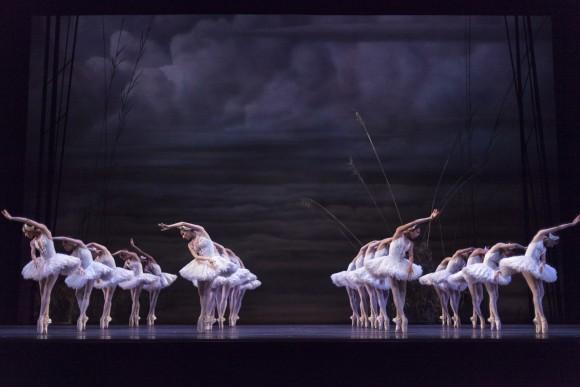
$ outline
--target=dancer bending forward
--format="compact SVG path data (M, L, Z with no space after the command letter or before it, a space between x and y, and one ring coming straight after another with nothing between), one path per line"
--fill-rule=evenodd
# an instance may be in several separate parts
M37 322L37 330L39 333L46 334L50 323L49 312L49 307L53 288L60 274L68 275L80 265L80 261L78 258L56 252L50 231L44 224L22 217L12 217L7 210L3 210L2 215L8 220L24 223L22 230L26 238L30 239L30 249L31 261L22 270L22 274L23 278L38 281L41 300L40 310Z
M580 222L580 215L577 215L572 222L549 228L538 231L528 246L524 255L516 256L504 259L500 261L500 269L504 275L510 275L516 272L522 273L532 293L534 306L534 316L533 320L537 333L546 333L548 330L548 324L543 309L542 301L544 294L544 281L549 283L557 281L557 273L555 269L546 263L546 249L555 246L558 242L559 238L554 233L576 225Z
M407 331L408 321L404 311L406 292L406 283L410 280L415 280L421 276L422 272L421 266L414 264L413 242L412 241L419 237L421 231L419 225L430 221L434 219L439 215L438 210L434 210L429 217L416 220L407 224L398 227L393 235L387 256L377 258L369 261L365 264L370 274L380 278L387 278L391 289L396 310L396 317L393 319L396 324L396 331ZM408 260L404 257L408 254Z
M198 331L211 330L215 319L214 314L215 296L211 285L213 280L219 276L229 276L237 269L236 265L220 256L217 251L215 246L209 235L202 226L184 222L180 222L169 225L160 222L159 226L163 232L170 229L179 229L182 238L188 241L188 248L194 259L178 272L184 278L192 282L198 289L200 299L201 311L197 323Z

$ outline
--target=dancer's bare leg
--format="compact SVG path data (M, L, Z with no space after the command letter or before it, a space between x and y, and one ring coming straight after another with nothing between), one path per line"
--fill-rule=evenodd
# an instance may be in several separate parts
M539 287L537 283L538 280L529 273L524 272L523 275L529 287L533 297L534 311L534 317L533 321L535 325L536 333L542 333L542 318L546 319L543 315L543 310L540 297L540 292Z
M138 327L139 325L140 315L139 317L140 311L140 295L142 290L142 286L139 286L135 288L135 309L134 322L134 326Z
M156 319L155 311L158 298L160 292L159 288L154 290L149 290L149 309L147 319L147 323L149 326L153 326Z
M131 312L129 320L129 326L132 327L134 326L135 305L135 289L133 288L134 289L130 289L131 298L132 302L131 308Z
M391 277L387 277L389 282L392 293L396 311L396 315L393 320L396 325L395 331L397 332L402 331L402 318L404 315L402 303L401 292L399 281Z
M82 330L86 330L86 325L88 321L87 311L90 303L90 298L94 284L94 281L91 280L86 284L84 289L83 296L83 301L82 322Z
M48 311L51 299L51 294L54 286L58 278L58 274L53 274L47 278L45 285L44 292L44 303L40 306L42 307L41 312L39 316L39 319L41 323L41 333L47 334L48 325L48 321L46 317L48 315Z
M541 319L540 321L541 329L541 333L547 333L548 331L548 322L543 310L543 298L545 293L544 284L542 280L540 280L536 279L536 283L538 291L538 301L540 308Z
M203 331L204 329L205 312L206 302L205 300L206 296L206 289L208 285L209 284L205 281L198 281L198 291L200 299L200 314L198 318L197 325L197 330L199 331Z
M365 285L364 288L364 292L365 290L367 297L368 295L370 311L369 321L371 328L375 328L376 326L375 325L377 316L376 309L376 302L374 290L369 287Z
M406 333L408 325L408 320L405 314L404 309L406 299L407 281L402 280L404 281L399 281L400 287L400 293L401 301L400 303L402 308L401 312L402 314L401 319L402 331Z
M497 307L497 303L499 294L499 289L497 284L487 284L486 282L485 286L489 296L490 318L493 320L491 329L501 330L501 323Z
M390 323L387 311L387 307L389 291L387 290L380 289L379 291L378 289L378 299L381 319L382 321L382 326L385 330L389 330Z
M453 313L453 320L454 324L453 324L455 328L459 328L461 324L459 313L458 313L460 293L457 291L450 291L450 296L451 306Z
M468 289L471 297L472 305L472 315L470 318L471 323L473 328L476 328L477 326L478 313L476 309L477 299L477 293L476 286L478 285L470 281L468 281Z
M443 290L440 290L442 301L442 302L443 324L447 326L451 326L451 317L449 312L450 296L448 292Z
M346 288L347 293L349 297L349 301L351 305L351 308L353 313L350 318L351 318L351 324L352 326L359 325L360 313L360 300L358 294L359 293L355 290L350 288Z
M360 301L359 306L360 311L359 324L357 325L367 327L368 325L368 315L367 315L365 302L366 302L366 293L360 286L357 290L359 297Z

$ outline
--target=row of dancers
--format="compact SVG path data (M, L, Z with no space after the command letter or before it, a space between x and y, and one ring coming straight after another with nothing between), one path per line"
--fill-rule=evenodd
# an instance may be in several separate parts
M511 275L522 273L533 296L534 312L533 322L537 333L547 333L548 323L543 310L544 282L550 283L557 280L557 271L545 261L547 249L556 245L560 239L555 233L580 223L580 214L570 222L538 231L527 246L514 243L496 243L490 248L479 248L471 247L458 250L450 257L444 258L433 273L422 275L422 267L414 263L413 245L421 232L420 225L431 221L440 215L435 209L429 217L419 219L398 227L392 237L370 242L363 246L345 270L331 275L331 279L336 287L345 287L350 304L352 325L389 330L389 319L387 313L387 300L391 290L396 313L395 319L396 331L407 331L408 321L404 311L407 281L418 280L423 285L433 287L439 299L442 311L440 318L443 325L459 327L461 323L458 311L461 292L468 289L471 296L473 313L470 319L474 328L479 324L483 330L486 321L481 310L484 286L489 296L490 329L501 330L501 321L498 311L499 287L511 283ZM453 312L451 317L448 305Z
M130 326L139 326L140 296L143 289L149 292L149 310L146 323L152 327L156 319L155 311L160 292L176 281L176 274L164 273L155 258L138 247L131 238L129 248L112 253L103 245L95 242L87 243L75 238L61 236L53 237L51 231L43 224L27 218L12 216L6 209L1 214L8 220L23 223L22 232L30 241L30 261L22 270L23 278L38 281L40 293L40 310L37 322L38 333L47 333L51 321L49 312L52 290L59 277L64 275L66 285L74 290L80 313L77 322L77 330L84 331L88 320L87 312L93 288L102 290L104 301L100 324L100 328L109 328L113 296L117 287L131 291L132 306L129 321ZM187 246L194 259L179 271L182 277L192 282L197 289L200 297L201 312L197 320L197 330L211 330L216 322L221 329L225 324L227 310L229 325L236 326L243 298L247 290L254 290L262 284L255 275L246 269L242 260L230 249L213 241L203 227L190 223L181 222L170 225L158 224L161 230L179 229L182 238L188 241ZM66 254L56 252L54 241L61 241ZM115 256L123 260L123 267L116 267Z

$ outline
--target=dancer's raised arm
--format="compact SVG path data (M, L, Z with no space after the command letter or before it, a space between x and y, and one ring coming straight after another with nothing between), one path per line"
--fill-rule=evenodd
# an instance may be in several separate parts
M501 249L521 249L525 250L527 248L526 247L520 244L516 243L505 243L502 242L494 244L489 251L494 252Z
M580 215L577 215L570 223L566 223L553 227L540 230L537 233L532 240L532 242L536 242L546 237L551 233L557 232L577 225L580 221Z
M95 242L91 242L86 245L88 249L93 248L102 252L109 255L112 255L108 249L103 245L99 244Z
M476 249L474 247L470 247L468 248L460 249L455 252L452 257L454 258L455 257L469 253L470 253Z
M146 257L152 261L152 262L156 262L153 256L145 252L136 245L132 237L130 240L130 246L136 251L140 254Z
M43 224L27 218L21 217L15 217L11 215L10 214L5 208L1 213L7 220L19 222L24 223L30 226L32 226L38 229L41 233L45 234L48 238L52 239L52 235L49 229Z
M121 249L123 250L119 250L112 254L112 256L119 256L123 259L129 259L126 257L130 257L136 260L139 260L139 256L135 253L127 250L125 249Z
M377 250L380 250L385 246L391 243L393 239L393 237L389 237L380 241L378 247L377 245Z
M486 248L476 248L470 253L469 257L472 257L481 255L485 255L487 251Z
M426 223L434 219L439 215L439 211L436 209L434 209L429 217L417 219L411 222L404 225L398 226L393 236L393 239L400 238L403 234L403 233L414 227L423 223Z
M205 236L209 238L209 235L205 229L201 226L181 221L173 224L168 225L164 223L159 223L158 225L161 229L161 231L164 231L177 228L186 228L192 230L201 232Z
M86 248L87 247L84 243L84 242L78 239L71 238L69 237L59 236L57 237L56 237L51 238L55 241L61 241L69 243L75 246L76 247Z

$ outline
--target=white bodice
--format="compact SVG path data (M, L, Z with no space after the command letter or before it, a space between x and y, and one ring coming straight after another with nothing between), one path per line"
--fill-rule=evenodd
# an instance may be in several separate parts
M486 254L484 258L484 263L491 267L497 268L502 257L499 251L495 251L489 250Z
M199 237L197 241L196 242L197 251L199 255L209 257L214 257L218 255L217 251L214 244L209 238L203 237Z
M157 276L161 275L162 271L160 265L156 263L149 263L146 267L148 272L152 274Z
M405 255L409 250L412 242L403 236L393 240L390 245L389 250L389 255L402 259L403 259Z
M471 264L482 263L483 261L483 260L481 255L477 255L473 256L470 256L467 261L467 265L473 265Z
M134 259L127 261L125 265L128 269L132 270L133 272L136 276L142 274L143 272L143 268L141 262L137 260L132 260Z
M47 259L56 255L56 252L53 241L43 234L40 235L32 240L33 245L40 253L40 257Z
M525 254L528 257L538 261L542 255L546 252L546 249L542 240L536 242L530 243L527 247Z
M116 266L116 264L114 258L109 254L104 253L98 257L98 261L104 265L111 268L115 268Z
M89 249L85 247L85 248L78 246L80 247L76 247L72 252L71 255L80 259L82 268L85 269L93 262L93 259L91 253Z
M385 245L375 253L375 257L384 256L388 255L389 253L389 244Z
M465 266L465 262L463 258L461 257L453 257L449 262L447 266L446 270L452 273L455 273L459 271Z

